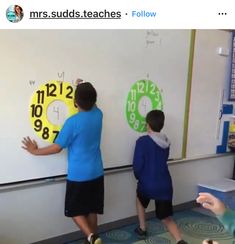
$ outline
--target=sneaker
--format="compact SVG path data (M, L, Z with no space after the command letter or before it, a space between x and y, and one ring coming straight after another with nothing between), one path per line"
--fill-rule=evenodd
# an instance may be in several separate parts
M138 227L134 230L135 232L138 236L140 238L146 238L147 236L147 231L142 230L140 227Z
M208 244L213 244L214 243L213 240L209 239L207 239L202 242Z
M182 240L181 240L176 243L178 244L188 244L186 241Z
M93 234L90 239L90 244L102 244L102 241L100 237L98 236L100 235L94 234Z

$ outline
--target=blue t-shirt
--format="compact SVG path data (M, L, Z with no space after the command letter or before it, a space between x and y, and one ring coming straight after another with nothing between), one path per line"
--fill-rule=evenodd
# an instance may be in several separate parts
M136 143L133 161L133 169L136 179L137 177L138 183L137 190L145 196L150 199L167 200L172 200L173 195L172 180L168 168L167 162L169 155L169 145L167 148L163 148L154 142L154 140L148 135L139 138Z
M103 175L103 166L100 148L101 135L102 127L102 118L103 116L101 110L94 106L91 110L87 111L81 111L67 119L64 124L58 136L54 142L62 148L68 148L68 174L67 179L73 181L86 181L94 179Z

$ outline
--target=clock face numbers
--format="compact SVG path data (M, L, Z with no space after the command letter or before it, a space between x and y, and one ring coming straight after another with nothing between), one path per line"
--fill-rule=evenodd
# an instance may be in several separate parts
M31 99L30 104L30 119L32 127L39 137L47 141L52 143L56 138L65 120L70 116L79 111L74 105L74 89L69 82L64 82L52 80L47 83L40 86L34 93Z
M148 112L154 109L162 110L163 108L162 96L157 86L150 80L140 80L135 83L134 83L129 92L128 95L126 106L126 115L129 126L133 129L138 132L144 132L147 130L146 127L145 117Z

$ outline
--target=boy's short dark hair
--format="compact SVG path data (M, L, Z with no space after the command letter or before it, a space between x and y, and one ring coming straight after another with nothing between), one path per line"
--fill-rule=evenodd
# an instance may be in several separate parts
M153 110L149 112L146 117L146 122L154 132L160 132L162 129L164 125L165 117L164 113L162 112L164 111L158 110Z
M97 93L95 89L90 82L84 82L79 84L78 84L76 89L75 92L75 103L82 109L86 111L91 110L95 103L96 103L97 97Z

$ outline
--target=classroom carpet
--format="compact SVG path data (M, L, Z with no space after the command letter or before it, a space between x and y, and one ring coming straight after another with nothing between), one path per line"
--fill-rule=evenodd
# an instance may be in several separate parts
M208 215L203 213L199 211L191 210L187 210L174 213L174 219L177 223L182 233L183 239L189 243L187 244L201 244L203 240L209 238L217 241L221 244L235 244L235 239L227 232L225 230L222 224L213 216ZM121 228L102 233L99 234L104 244L121 244L119 243L128 244L174 244L175 242L160 221L154 218L147 221L148 235L146 239L144 240L137 237L134 231L137 225L135 224L121 227ZM83 244L85 240L76 240L65 244Z

